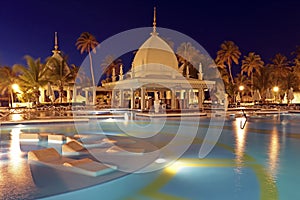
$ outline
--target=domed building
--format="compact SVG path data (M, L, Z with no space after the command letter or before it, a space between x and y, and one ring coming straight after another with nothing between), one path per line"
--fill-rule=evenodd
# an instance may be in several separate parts
M102 87L98 87L98 91L103 91L103 89L111 92L111 106L114 107L127 108L141 110L141 111L154 109L159 102L160 109L173 109L171 110L181 109L202 108L202 104L204 97L204 90L213 88L215 83L214 81L206 81L202 80L203 74L201 71L199 74L198 79L190 78L188 70L184 78L183 73L179 68L178 61L176 55L168 43L163 40L156 31L156 11L154 10L153 30L149 37L139 48L133 60L131 70L124 77L122 65L120 69L120 75L117 77L114 69L112 75L112 82L107 82L102 84Z

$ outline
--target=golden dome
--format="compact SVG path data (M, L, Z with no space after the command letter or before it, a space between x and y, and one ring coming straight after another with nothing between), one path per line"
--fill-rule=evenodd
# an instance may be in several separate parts
M174 52L168 44L164 40L160 38L156 32L153 32L150 38L144 42L144 44L140 47L135 56L133 61L132 70L136 77L143 77L151 75L158 75L163 73L163 71L172 71L178 72L178 61L176 56Z
M172 49L163 39L159 37L156 31L156 8L154 8L153 31L150 38L144 42L144 44L140 47L135 56L132 65L132 72L134 77L136 77L163 76L167 77L171 76L174 78L176 73L178 72L178 61L176 55Z

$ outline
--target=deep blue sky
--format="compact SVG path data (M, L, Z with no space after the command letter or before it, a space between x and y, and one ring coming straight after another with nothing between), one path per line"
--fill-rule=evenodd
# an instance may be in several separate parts
M95 35L98 41L100 42L113 35L132 28L152 26L153 6L157 5L157 26L172 29L184 33L199 42L214 58L221 43L225 40L233 40L240 48L243 54L254 51L260 54L266 62L277 53L290 54L300 42L300 1L285 0L279 1L275 0L233 1L228 0L220 1L209 0L203 1L190 0L178 1L127 0L121 1L83 1L75 0L71 1L55 0L35 0L17 1L11 0L9 1L1 1L0 6L0 66L6 65L11 66L16 63L24 63L23 56L28 54L35 58L41 57L43 60L52 54L54 32L57 31L59 36L59 49L69 56L69 62L80 65L84 58L76 49L75 42L81 33L87 31Z

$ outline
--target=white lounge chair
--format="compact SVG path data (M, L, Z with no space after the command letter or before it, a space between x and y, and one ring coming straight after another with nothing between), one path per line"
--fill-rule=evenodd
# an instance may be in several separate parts
M88 153L87 149L78 141L76 140L72 140L68 142L67 143L62 145L62 154L65 155L79 155L86 154Z
M33 163L39 163L56 168L60 170L64 170L69 171L80 174L82 174L90 176L97 176L105 174L113 171L117 169L117 167L115 166L109 166L86 158L79 160L72 159L62 156L53 148L47 148L45 149L35 150L28 152L28 160Z
M63 144L65 142L66 138L64 135L56 134L49 134L48 137L48 142L53 143Z
M19 138L20 141L31 142L36 142L40 140L40 136L39 133L20 133Z
M113 146L109 148L104 152L108 153L122 155L126 155L130 154L141 155L144 153L145 149L141 148L135 148L125 147Z
M96 162L88 158L84 158L84 159L69 161L66 162L62 165L69 167L71 171L91 176L97 176L112 172L113 171L117 169L117 167L113 166L107 166L98 162Z

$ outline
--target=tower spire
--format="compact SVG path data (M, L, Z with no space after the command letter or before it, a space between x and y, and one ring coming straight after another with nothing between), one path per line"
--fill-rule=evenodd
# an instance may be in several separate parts
M60 53L60 51L58 49L58 39L57 32L55 32L54 45L54 50L51 52L56 53Z
M157 34L156 29L156 7L154 7L154 11L153 24L153 32L151 33L156 34Z

